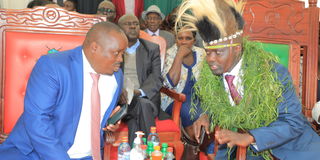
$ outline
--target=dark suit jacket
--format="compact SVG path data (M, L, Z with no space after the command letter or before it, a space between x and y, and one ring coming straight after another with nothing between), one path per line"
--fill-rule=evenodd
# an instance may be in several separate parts
M160 89L162 86L163 79L161 75L161 66L160 53L159 46L156 44L149 41L143 39L139 39L140 43L136 51L136 66L140 88L141 89L143 90L147 97L149 99L157 106L158 112L160 111L161 113L160 106ZM122 67L123 69L123 64Z
M82 107L83 93L83 71L82 46L75 49L59 53L42 56L37 62L32 72L28 82L24 104L24 111L6 141L0 147L0 159L22 159L13 156L19 155L5 155L13 152L9 151L12 149L18 150L27 157L34 160L42 159L49 160L66 160L70 159L67 152L73 144L79 120ZM115 106L121 91L123 80L123 75L121 70L114 73L118 84L118 87L110 105L103 117L101 127L104 128L107 120ZM101 129L101 142L103 142L103 132ZM102 148L104 143L100 143ZM7 152L3 152L5 149Z
M313 130L310 125L310 124L302 114L302 107L300 102L295 92L291 77L288 71L284 66L275 63L275 72L277 72L278 78L283 85L282 102L278 106L278 117L276 121L272 122L269 126L257 128L249 131L251 135L255 138L258 150L251 146L252 149L256 151L261 151L271 149L272 154L276 157L282 160L304 160L319 159L320 138ZM218 160L226 158L227 152L226 150L219 150L216 159Z

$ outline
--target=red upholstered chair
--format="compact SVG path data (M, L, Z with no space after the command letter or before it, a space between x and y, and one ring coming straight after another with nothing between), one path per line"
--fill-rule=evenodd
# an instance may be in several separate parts
M174 149L176 160L180 160L183 152L183 145L180 139L181 137L180 128L180 111L182 103L185 101L185 95L183 94L179 94L174 91L170 89L166 88L162 87L164 88L161 88L161 92L174 99L173 113L171 114L173 115L171 120L160 120L156 119L156 122L157 132L160 138L160 142L163 143L168 143L168 145L174 147ZM126 124L122 123L119 129L114 133L116 141L112 144L107 144L105 145L104 156L105 154L104 160L116 160L117 158L117 149L119 145L121 142L121 137L126 136L128 136L128 128Z
M27 81L32 69L38 58L42 55L55 50L59 50L59 51L71 49L82 44L85 37L86 32L90 29L93 24L104 20L106 19L99 16L89 15L85 15L73 12L69 12L60 8L50 8L40 7L34 9L12 10L0 9L0 64L0 94L1 98L0 105L0 135L9 134L23 110L23 102Z

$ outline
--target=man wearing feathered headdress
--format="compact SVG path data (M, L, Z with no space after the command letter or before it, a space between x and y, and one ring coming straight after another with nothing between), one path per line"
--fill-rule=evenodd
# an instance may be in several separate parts
M320 138L312 129L309 123L301 112L301 104L297 96L288 70L277 62L277 58L271 54L264 51L258 45L243 38L242 31L244 25L244 21L241 15L241 11L244 5L243 0L236 3L232 0L185 0L182 4L178 13L176 22L176 26L186 26L198 31L203 39L207 55L199 78L195 86L197 96L201 98L201 108L210 118L212 128L219 126L219 130L215 132L216 147L217 151L216 155L216 159L221 159L234 158L235 150L235 146L248 146L247 159L267 159L274 158L284 160L319 159Z

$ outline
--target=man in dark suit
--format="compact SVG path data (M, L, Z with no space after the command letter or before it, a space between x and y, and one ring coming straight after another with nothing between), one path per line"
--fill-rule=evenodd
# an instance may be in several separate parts
M217 140L216 147L217 152L215 160L224 160L229 158L234 159L235 155L234 146L249 147L247 154L247 159L262 160L266 155L270 158L286 160L319 159L320 138L314 131L311 126L302 113L302 106L296 94L290 74L286 68L278 63L275 56L265 51L258 45L243 38L242 33L244 22L241 13L243 3L229 3L229 1L211 0L209 4L207 0L187 0L180 8L178 23L187 25L193 29L197 29L205 42L204 48L206 49L207 54L205 63L200 74L201 79L197 82L196 86L198 89L196 94L200 96L202 107L211 118L212 127L216 126L215 139ZM189 14L185 11L190 11L194 14ZM206 14L202 14L205 10ZM199 130L197 134L199 137Z
M0 155L1 159L12 160L38 160L42 159L49 160L65 160L76 159L81 160L102 159L101 152L103 148L103 128L113 131L117 129L118 125L108 125L106 128L106 122L116 105L122 88L123 77L120 65L123 60L122 56L127 46L128 42L126 37L122 30L116 25L109 22L101 22L93 26L89 31L82 46L64 52L45 55L38 60L30 76L27 87L24 104L24 111L6 141L0 147ZM93 84L100 87L93 90ZM100 112L99 114L90 115L95 111ZM95 132L90 132L96 125ZM100 93L92 97L92 93ZM98 78L100 81L95 81L94 77ZM95 138L90 135L98 135Z
M133 86L134 90L134 94L133 99L129 107L129 115L127 124L129 128L129 141L132 143L135 136L134 132L141 130L148 135L151 126L155 126L155 119L159 114L159 118L165 118L165 117L159 108L160 108L160 89L162 86L162 80L160 68L161 64L160 59L160 51L158 45L143 39L139 39L139 33L140 29L139 25L139 21L135 15L128 14L121 17L118 22L119 26L123 29L128 39L129 43L128 47L124 56L124 63L123 67L124 71L124 86L128 88L128 81ZM127 96L131 93L127 93L125 89L120 99L122 103L127 103Z

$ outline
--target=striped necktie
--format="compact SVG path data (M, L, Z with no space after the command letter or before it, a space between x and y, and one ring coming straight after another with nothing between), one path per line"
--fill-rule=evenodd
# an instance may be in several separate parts
M236 76L230 75L226 75L225 78L227 82L230 93L230 94L236 105L238 105L240 102L242 98L238 92L234 84L233 85L233 81L235 77Z

